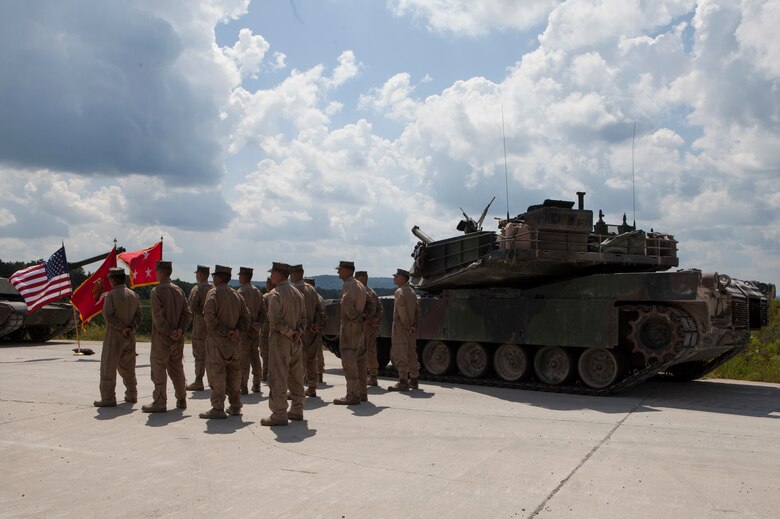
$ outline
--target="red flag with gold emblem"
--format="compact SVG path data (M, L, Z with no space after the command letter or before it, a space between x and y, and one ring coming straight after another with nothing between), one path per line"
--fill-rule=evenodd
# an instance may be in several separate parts
M140 287L150 285L158 284L156 273L156 262L162 259L162 252L163 242L161 241L146 249L130 252L125 252L118 255L118 258L126 264L130 270L130 288Z
M112 289L108 279L109 269L117 266L117 260L116 247L114 247L102 264L87 280L74 290L71 296L71 303L78 311L80 315L82 323L82 327L89 321L97 315L101 313L103 308L104 294Z

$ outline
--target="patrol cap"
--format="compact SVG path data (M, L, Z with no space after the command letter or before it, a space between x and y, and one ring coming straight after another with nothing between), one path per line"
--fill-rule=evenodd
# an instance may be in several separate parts
M126 277L126 273L124 269L119 267L113 267L109 269L108 277L117 278L124 278Z
M353 261L345 261L341 260L336 268L336 270L340 269L341 268L348 268L354 271L355 267L355 266Z
M215 265L214 270L212 276L219 274L225 275L229 277L232 275L232 268L227 266L217 265Z
M399 268L395 274L394 273L394 277L397 276L404 276L407 280L410 279L410 275L409 271L405 270Z
M198 265L197 266L195 273L202 273L208 276L210 273L210 269L208 266Z
M275 271L280 273L285 276L289 276L290 272L290 265L285 263L279 262L272 262L272 268L267 272L273 272Z
M253 274L253 268L245 267L240 267L239 271L239 275L247 275L251 277Z
M360 271L356 271L354 275L356 277L362 277L360 276L368 277L368 275L367 271L362 270Z
M304 272L303 265L299 264L295 264L297 265L291 265L290 268L290 273L302 273Z
M172 262L170 261L161 260L157 260L156 265L156 269L172 269Z
M314 278L305 278L303 279L305 283L310 285L312 286L316 286L316 282Z

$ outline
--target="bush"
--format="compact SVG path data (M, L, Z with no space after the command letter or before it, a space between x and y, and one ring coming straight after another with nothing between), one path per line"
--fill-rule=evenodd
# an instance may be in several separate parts
M773 300L770 307L769 324L763 328L754 332L748 345L744 351L710 373L710 377L767 382L780 383L780 301Z

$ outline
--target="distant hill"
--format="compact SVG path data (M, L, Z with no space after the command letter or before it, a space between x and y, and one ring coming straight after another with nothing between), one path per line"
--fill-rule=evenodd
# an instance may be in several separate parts
M320 275L313 276L317 288L323 291L341 290L343 284L337 275ZM386 293L387 290L393 291L395 288L392 277L369 277L369 286L375 289L379 292ZM259 288L265 289L265 280L261 281L253 281L253 284ZM231 287L236 287L240 285L237 279L234 278L230 282Z
M315 280L317 288L325 290L341 289L343 284L337 275L319 275L313 277ZM388 277L370 277L368 285L374 288L383 288L390 289L394 288L393 279Z

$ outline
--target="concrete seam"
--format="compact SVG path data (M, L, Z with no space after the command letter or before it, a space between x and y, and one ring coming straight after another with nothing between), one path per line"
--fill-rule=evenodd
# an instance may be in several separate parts
M601 441L594 446L587 455L583 457L577 465L556 487L532 513L528 519L532 519L540 513L546 505L563 487L575 474L596 452L601 446L609 440L617 429L638 409L647 401L658 386L658 382L653 387L621 420L617 422Z

